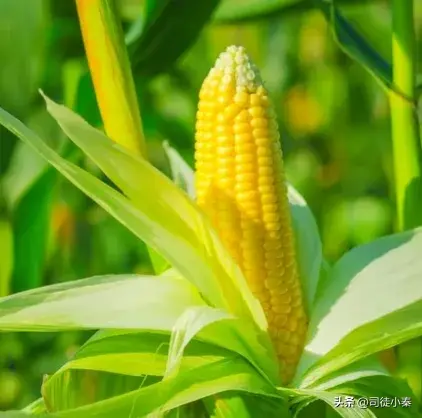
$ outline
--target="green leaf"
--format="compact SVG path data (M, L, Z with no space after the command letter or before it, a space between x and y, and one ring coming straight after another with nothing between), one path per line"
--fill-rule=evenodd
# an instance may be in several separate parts
M179 58L194 42L218 5L219 0L203 0L199 2L195 0L145 0L145 15L143 29L139 38L132 41L129 47L129 51L134 69L139 76L152 76L164 71L173 66Z
M357 398L375 398L375 402L381 403L381 399L390 399L397 403L395 407L376 407L377 418L394 418L405 417L418 418L422 417L422 413L418 411L420 403L412 393L411 389L406 381L392 376L375 376L362 379L337 390L353 395ZM411 405L405 407L397 402L406 399L411 399Z
M318 380L316 384L312 386L313 389L320 390L329 390L363 378L378 376L389 376L388 372L382 365L377 357L373 356L374 357L366 358L347 366L330 374L324 378Z
M6 219L0 219L0 253L2 258L2 262L0 264L0 297L7 296L10 292L10 281L12 274L14 262L13 241L13 235L12 228L10 222Z
M33 402L29 405L25 407L22 411L33 415L41 415L47 412L45 404L42 398L40 398Z
M192 339L197 335L201 339L232 351L243 356L267 379L272 382L277 383L279 379L278 363L275 354L271 345L267 339L263 339L261 336L251 324L234 317L223 311L206 306L194 307L187 309L174 325L170 347L169 356L165 378L177 371L178 365L181 361L184 350Z
M299 271L308 308L308 312L312 312L319 281L323 261L322 250L322 245L316 221L309 207L304 199L292 185L288 185L288 196L295 234Z
M123 192L132 201L137 217L137 229L135 233L171 263L186 279L190 280L213 306L220 308L244 318L250 318L257 322L261 328L266 329L266 321L261 306L253 296L240 269L227 252L209 222L196 205L165 176L143 159L132 155L114 143L101 132L91 127L81 118L66 108L56 104L46 97L48 110L73 142L83 150ZM40 139L31 138L31 144ZM41 152L47 157L47 149Z
M165 372L170 338L169 333L137 332L106 331L100 338L95 337L90 339L76 354L74 359L64 365L61 369L48 379L43 388L43 393L55 410L59 410L76 407L121 394L124 381L124 375L132 378L127 379L128 385L146 386L145 382L152 376L163 376ZM224 359L228 359L238 356L234 353L200 341L192 341L186 349L185 354L180 365L180 371L185 371ZM105 390L92 390L87 393L83 384L84 381L91 381L94 377L100 379ZM72 399L65 395L72 392ZM131 377L139 377L138 381ZM132 390L138 388L132 386ZM102 372L98 375L97 371Z
M164 150L169 160L172 176L174 183L187 193L189 197L193 200L195 199L195 191L194 172L192 168L188 165L175 148L171 147L169 143L166 140L163 144Z
M0 329L6 331L57 331L83 329L116 328L143 329L170 331L178 317L189 306L201 305L203 302L192 286L184 280L168 275L157 277L152 276L123 275L119 276L100 276L67 283L53 285L16 294L0 299Z
M179 318L174 325L172 332L166 368L164 376L164 380L177 375L180 369L185 349L191 341L201 330L210 325L220 321L235 318L223 311L205 306L203 307L196 307L187 309Z
M71 369L78 369L102 371L112 373L133 376L151 375L156 376L164 376L169 352L170 340L170 332L158 332L150 331L142 332L127 330L115 331L100 331L101 339L97 335L86 342L78 351L72 360L67 363L54 375L48 380L48 386L52 383L57 375ZM234 355L234 353L219 347L197 340L192 340L185 350L180 362L180 370L187 370Z
M81 416L88 418L100 416L105 418L120 416L146 416L153 413L162 413L190 403L202 398L226 391L235 390L277 398L276 389L269 385L243 360L239 358L233 358L218 361L196 368L181 372L176 376L152 385L112 398L76 409L53 413L52 417L63 418Z
M303 386L311 385L317 380L338 369L374 353L391 347L422 335L422 286L420 286L420 277L422 273L422 259L419 252L422 247L422 228L382 238L366 245L355 248L345 255L331 270L318 299L311 317L307 344L299 367L298 376L313 364L302 382Z
M389 90L398 91L393 85L392 68L391 63L386 60L378 52L358 31L342 14L334 4L334 0L318 0L321 9L331 26L334 37L342 50L355 60L377 80L383 86Z

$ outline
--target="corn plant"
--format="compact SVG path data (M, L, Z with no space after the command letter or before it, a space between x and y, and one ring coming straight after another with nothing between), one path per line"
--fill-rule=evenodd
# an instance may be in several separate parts
M0 108L0 123L32 148L66 178L163 258L166 268L153 276L131 274L100 276L30 290L0 299L0 330L5 331L54 331L99 329L59 371L44 378L40 399L21 411L6 412L0 416L103 417L347 417L421 417L418 396L405 380L391 374L380 360L377 353L422 336L422 259L422 228L414 227L353 249L330 266L324 259L317 224L303 197L285 179L279 133L268 92L255 65L243 47L230 46L219 57L203 83L199 96L196 130L195 170L191 169L172 146L164 145L173 170L173 182L145 159L143 135L123 42L109 1L96 2L104 7L87 9L83 6L95 4L81 0L78 5L87 53L93 75L93 56L107 68L123 110L115 124L105 123L105 133L93 127L74 112L43 95L48 110L66 136L96 164L114 187L60 155L35 133L6 111ZM104 90L106 80L92 77L104 119L112 119L110 91ZM98 52L88 38L91 23L120 54L110 54L110 48ZM406 111L399 120L404 124ZM107 35L107 26L115 29Z

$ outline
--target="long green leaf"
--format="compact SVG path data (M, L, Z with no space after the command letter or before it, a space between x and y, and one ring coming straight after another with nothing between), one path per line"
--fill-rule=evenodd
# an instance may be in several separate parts
M63 418L79 416L86 418L95 417L138 416L146 416L153 413L162 413L212 395L232 390L236 390L275 398L279 397L275 389L258 376L246 362L239 358L227 360L221 360L180 373L176 376L152 385L112 398L79 408L58 412L51 414L52 418Z
M118 328L160 330L170 331L177 319L187 307L203 304L200 297L192 286L184 280L168 276L155 277L151 276L123 275L121 276L100 276L68 283L59 284L27 291L0 299L0 329L8 331L57 331L81 329Z
M138 333L133 332L119 333L115 335L110 331L110 336L99 339L90 339L77 353L74 359L67 363L57 372L47 380L43 387L43 392L48 402L54 410L60 410L77 407L115 396L128 391L147 386L151 376L163 376L165 372L169 343L169 333L164 334L149 332ZM180 371L186 371L225 359L234 358L236 354L226 350L197 341L193 341L187 349L181 363ZM101 381L101 389L95 385L87 392L85 383L94 380Z
M369 244L356 248L345 255L331 270L313 311L309 328L308 341L300 365L298 374L314 363L319 360L302 382L304 386L311 384L331 372L369 355L418 336L422 334L422 287L419 280L422 275L422 259L419 252L422 247L422 228L382 238Z
M355 60L379 82L384 88L400 93L393 84L392 66L359 32L343 15L335 5L335 0L317 0L320 7L326 18L330 24L334 37L342 50Z
M199 2L195 0L146 0L145 5L146 12L140 37L132 41L129 46L129 50L134 69L139 76L153 76L172 67L181 55L194 43L200 32L213 13L220 0L203 0Z

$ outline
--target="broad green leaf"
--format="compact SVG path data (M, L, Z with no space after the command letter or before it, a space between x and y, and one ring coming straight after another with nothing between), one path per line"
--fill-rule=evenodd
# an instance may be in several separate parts
M12 227L10 223L7 219L0 219L0 253L2 258L2 262L0 264L0 297L7 296L10 292L10 281L12 274L14 262L13 241L13 234Z
M56 104L46 97L48 110L73 142L83 150L123 192L133 203L137 210L139 225L138 235L149 245L156 250L176 268L186 278L191 281L211 304L218 308L222 308L244 318L253 318L261 328L266 329L266 322L261 306L253 296L240 269L227 252L209 222L195 204L166 177L145 160L132 155L111 141L101 132L91 127L81 118L66 108Z
M172 67L178 59L194 42L218 5L219 0L203 0L199 2L195 0L145 0L145 16L143 20L143 27L140 37L132 41L128 48L133 66L138 76L153 76Z
M52 418L63 418L79 416L86 418L101 416L105 418L120 416L146 416L153 413L163 413L178 407L215 394L233 390L267 396L274 398L279 398L275 389L269 385L243 360L239 358L220 360L206 365L181 372L176 376L152 385L112 398L79 408L58 412L51 414Z
M187 307L202 304L202 300L195 290L187 281L169 276L162 276L158 278L153 276L122 275L120 276L100 276L67 283L53 285L16 294L0 299L0 329L6 331L56 331L82 329L117 328L142 329L170 331L176 320Z
M289 183L288 188L288 196L295 234L300 274L302 279L303 287L309 311L311 311L314 301L318 285L323 261L322 252L322 246L317 225L313 215L305 200L293 186ZM176 183L193 199L195 195L194 180L194 170L185 162L176 149L172 148L169 144L165 143L164 148L169 159L173 178Z
M419 252L422 247L422 228L385 237L366 245L355 248L348 253L332 268L316 303L310 322L307 345L299 367L298 376L317 361L301 383L306 387L331 372L372 354L416 337L422 334L422 287L419 282L422 272L422 259Z

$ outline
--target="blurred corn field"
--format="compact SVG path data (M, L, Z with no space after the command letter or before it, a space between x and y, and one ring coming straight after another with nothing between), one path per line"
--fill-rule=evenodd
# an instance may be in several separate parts
M303 194L317 219L326 259L334 261L351 248L395 231L394 185L388 97L373 77L339 47L325 16L308 1L280 0L256 18L236 15L242 0L221 1L210 20L203 17L197 7L187 8L185 0L173 0L173 11L157 20L155 32L168 37L168 45L153 54L147 44L136 43L143 25L144 7L142 0L123 0L118 2L133 69L150 161L167 174L171 170L161 144L166 141L192 164L197 96L202 82L220 52L233 43L244 45L261 71L262 77L274 103L282 137L287 178ZM104 274L133 273L152 273L152 265L145 246L113 218L65 181L26 145L0 126L0 296L63 281ZM47 113L38 89L74 110L96 127L101 121L89 74L74 1L22 0L0 0L0 106L17 117L42 136L53 141L50 145L86 169L98 174L98 169L76 152ZM86 338L88 333L66 333L57 334L0 334L0 410L21 408L39 397L43 374L52 374L69 358ZM337 1L342 13L382 56L391 61L391 13L388 1L356 1ZM416 25L419 51L418 72L422 75L422 2L415 1ZM180 56L174 63L173 55Z

